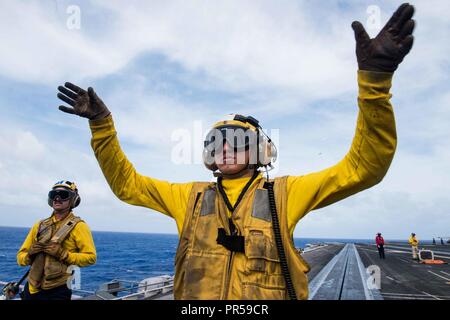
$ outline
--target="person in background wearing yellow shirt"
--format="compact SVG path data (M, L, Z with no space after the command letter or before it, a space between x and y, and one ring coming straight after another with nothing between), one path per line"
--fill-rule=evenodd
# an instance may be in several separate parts
M356 53L359 67L358 74L359 95L358 100L359 112L354 139L347 155L335 165L322 171L304 175L265 179L260 169L270 167L276 157L276 149L270 138L265 135L256 119L239 115L217 122L205 138L203 158L205 165L217 178L216 182L173 183L141 175L135 169L121 149L112 117L107 107L90 86L87 91L69 82L59 88L58 97L72 107L60 106L61 111L89 119L92 136L91 144L99 164L110 187L118 198L130 204L147 207L172 217L176 222L180 238L175 260L174 299L308 299L307 274L309 267L296 250L293 241L293 232L299 220L309 212L329 205L381 182L388 170L396 149L396 131L390 91L393 73L413 46L414 7L403 3L375 39L371 39L360 22L352 23L356 40Z
M414 260L418 260L418 248L419 242L417 238L415 233L411 233L411 235L408 241L412 248L412 255Z
M68 181L58 181L48 194L48 203L53 209L52 216L37 223L31 229L17 255L17 261L20 266L31 265L27 283L24 289L22 299L27 300L71 300L71 290L66 286L71 274L67 272L68 265L75 265L81 267L96 264L96 251L91 233L87 224L73 213L72 209L78 206L81 200L75 183Z

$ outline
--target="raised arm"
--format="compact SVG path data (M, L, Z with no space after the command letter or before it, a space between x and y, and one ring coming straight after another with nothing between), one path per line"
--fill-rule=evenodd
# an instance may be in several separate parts
M349 151L343 159L335 165L322 171L302 176L289 176L288 181L288 203L297 204L304 197L310 201L303 203L303 213L326 206L379 183L385 175L393 158L396 146L396 132L394 115L392 106L389 100L391 96L389 92L392 75L387 73L378 73L366 71L358 71L359 94L358 101L359 111L355 134Z
M92 134L91 145L94 151L95 155L107 181L115 195L121 200L133 205L144 206L163 213L173 217L177 220L177 225L179 219L184 219L189 194L192 187L192 183L183 184L177 183L172 183L140 175L125 155L120 146L117 136L112 117L108 116L107 118L90 122Z
M412 48L414 23L412 19L414 8L408 4L402 4L375 39L370 39L360 22L352 23L357 44L356 53L359 67L358 76L359 93L358 98L359 111L355 135L349 151L339 163L325 170L303 176L288 176L288 222L291 233L297 222L307 213L312 210L324 207L370 187L380 182L387 172L394 155L397 141L394 114L390 100L391 96L390 91L393 73Z
M130 204L147 207L175 218L179 232L183 224L189 194L192 187L192 183L181 184L164 181L140 175L122 151L117 136L112 117L108 109L91 87L86 91L71 83L66 83L64 88L60 85L58 97L73 107L60 106L59 109L64 112L81 116L89 119L92 136L91 144L99 164L108 183L115 195L120 199Z

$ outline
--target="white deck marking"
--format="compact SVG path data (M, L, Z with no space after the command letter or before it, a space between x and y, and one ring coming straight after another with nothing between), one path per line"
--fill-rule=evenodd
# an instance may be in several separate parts
M395 293L385 292L387 293L383 293L383 295L392 295L407 296L426 296L428 295L422 294L418 294L402 293Z
M447 281L450 281L450 278L447 278L438 274L433 272L433 271L428 270L428 272L434 274L434 275L443 279Z
M411 247L403 247L392 245L387 245L384 247L388 249L390 248L394 248L398 249L405 250L405 252L410 252L411 254ZM450 256L450 252L446 251L432 250L433 248L429 249L431 250L436 254L440 254L446 256L448 259ZM420 246L419 244L419 248L423 248Z
M333 257L331 261L330 260L326 266L322 268L322 269L312 280L309 285L309 289L310 293L308 299L312 300L315 295L320 288L323 284L325 280L335 265L342 256L346 254L347 250L348 250L349 244L346 244L340 251L340 252Z
M422 291L423 293L431 297L432 297L437 300L441 300L443 299L437 298L437 297L426 292Z
M409 263L411 262L403 258L397 257L395 258L397 258L403 262L410 264Z
M377 300L381 300L382 298L379 293L379 290L373 289L373 291L372 291L368 289L367 280L369 279L369 275L366 273L366 269L363 264L355 245L352 242L351 246L357 262L360 275L364 290L364 295L365 293L366 300L375 300L375 297L377 297L376 301ZM375 292L375 296L374 298L374 294Z
M432 298L430 297L418 297L410 296L412 297L406 296L394 296L384 295L383 293L383 297L387 298L391 298L401 300L399 299L412 300L432 300Z
M385 295L395 297L403 297L401 296L410 297L428 297L431 295L429 294L417 294L399 293L394 293L388 292L382 294ZM450 296L434 295L434 297L436 297L446 299L450 299Z
M435 255L433 256L436 257L443 258L448 260L450 257L449 256Z

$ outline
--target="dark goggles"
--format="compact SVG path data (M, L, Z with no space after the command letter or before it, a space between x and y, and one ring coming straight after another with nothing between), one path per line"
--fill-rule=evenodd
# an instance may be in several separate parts
M222 127L213 129L208 133L204 142L204 147L211 151L214 150L221 150L226 141L230 147L234 148L234 150L248 150L251 145L256 145L257 141L257 135L255 131L248 129L244 129L240 127L234 126L230 126L226 127Z
M61 200L67 200L75 196L75 192L67 190L51 190L48 195L48 198L52 200L54 200L58 195Z

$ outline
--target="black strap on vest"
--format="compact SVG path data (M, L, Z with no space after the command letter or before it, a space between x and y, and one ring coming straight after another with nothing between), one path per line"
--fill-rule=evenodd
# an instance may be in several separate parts
M245 253L245 240L244 236L233 235L231 236L226 234L226 232L224 228L219 228L218 230L217 243L223 246L229 250L233 252L238 252Z
M238 252L245 253L245 237L237 235L237 229L230 217L228 220L231 235L227 235L224 228L219 228L218 230L217 243L223 246L229 250L233 252ZM220 193L229 211L233 214L234 210L237 208L243 197L253 182L258 176L259 172L255 170L254 174L251 178L247 183L241 192L234 206L232 206L223 188L222 183L222 177L218 178L217 186Z
M224 200L227 207L232 214L241 201L243 197L251 185L253 181L258 177L259 172L255 170L254 174L251 178L247 183L241 192L234 206L232 206L223 188L222 183L222 177L218 177L218 184L217 182L218 189L222 196Z
M269 202L272 219L272 225L274 233L275 240L280 261L282 271L285 281L288 294L291 300L297 300L295 289L293 285L287 262L281 235L276 205L274 193L273 188L273 182L264 182L264 188L268 190Z

